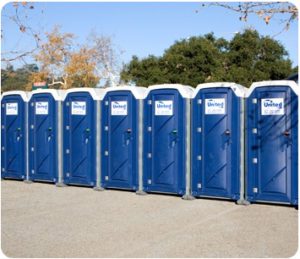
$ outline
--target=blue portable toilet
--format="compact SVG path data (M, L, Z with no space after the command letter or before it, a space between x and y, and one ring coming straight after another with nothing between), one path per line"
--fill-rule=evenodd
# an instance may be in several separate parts
M97 145L98 123L100 126L100 121L98 115L100 111L100 101L103 99L105 91L100 89L88 88L74 88L66 91L64 99L63 112L64 116L63 120L64 164L64 169L63 176L65 184L76 185L93 186L97 186L97 171L100 167L98 156L100 156L99 149L99 145Z
M103 188L112 188L134 190L138 191L138 193L142 193L141 186L142 163L141 150L142 142L140 136L142 121L143 100L147 92L146 88L130 86L119 86L106 88L106 93L102 103L102 115L101 126L102 130L101 161L102 166L101 179L101 184Z
M29 180L34 181L42 181L58 183L62 182L62 108L63 90L46 89L39 89L33 91L29 103Z
M7 179L16 179L25 180L27 171L27 154L26 150L27 142L27 119L28 97L28 93L23 91L7 91L9 92L4 92L1 98L1 168L1 177Z
M299 86L293 81L285 80L283 81L266 81L253 83L250 88L247 94L246 133L247 140L246 141L247 162L246 171L246 197L249 202L257 202L284 203L298 206L298 129L299 131L298 122L298 102Z
M190 104L193 93L193 89L189 86L174 84L163 84L161 85L153 85L148 88L148 93L144 107L144 191L149 192L155 192L168 193L180 195L184 195L184 199L190 199L190 130Z
M244 103L245 87L234 83L221 82L209 83L197 85L193 99L192 126L192 186L192 195L199 197L212 197L229 199L237 201L240 203L244 203Z

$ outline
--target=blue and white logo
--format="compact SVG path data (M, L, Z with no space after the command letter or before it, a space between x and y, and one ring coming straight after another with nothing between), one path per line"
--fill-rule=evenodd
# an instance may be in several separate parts
M284 98L271 98L267 99L261 99L261 114L264 115L284 115Z
M86 102L82 101L72 101L71 108L71 114L74 115L86 115Z
M216 98L214 99L205 99L205 114L212 115L221 114L225 114L226 108L226 103L224 98Z
M160 101L155 101L155 115L160 116L169 116L173 115L173 101L171 100L158 100Z
M47 115L48 113L48 102L36 102L35 105L35 114L38 115Z
M18 115L18 103L6 103L6 115Z
M111 115L116 116L122 116L127 115L127 101L112 101L111 104Z

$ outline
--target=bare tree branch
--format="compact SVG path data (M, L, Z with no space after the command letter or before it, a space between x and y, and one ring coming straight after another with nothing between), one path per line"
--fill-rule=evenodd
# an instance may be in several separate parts
M263 19L267 26L276 15L287 16L282 19L282 23L284 24L283 28L277 35L289 29L290 25L294 21L298 18L298 11L297 7L290 3L286 2L247 2L229 3L214 2L210 3L201 5L210 7L213 6L220 7L239 13L240 15L239 19L246 22L248 20L248 16L252 14L256 15L262 19Z

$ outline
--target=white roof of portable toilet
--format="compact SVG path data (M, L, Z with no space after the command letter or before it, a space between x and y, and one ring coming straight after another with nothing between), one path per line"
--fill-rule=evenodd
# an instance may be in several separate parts
M222 87L227 88L231 88L234 93L239 97L244 97L247 90L247 88L241 85L231 82L213 82L211 83L205 83L197 85L196 89L194 91L194 97L196 96L201 89L211 88Z
M35 95L36 94L40 94L47 93L51 94L56 101L62 101L64 96L65 90L48 89L36 89L31 92L31 96Z
M178 84L161 84L157 85L152 85L148 87L148 95L150 91L160 89L173 89L178 90L182 97L185 98L191 98L193 97L194 89L190 86Z
M128 91L132 92L132 93L136 99L145 99L147 95L147 88L135 86L119 85L121 86L117 86L105 88L106 93L114 91Z
M248 89L246 93L246 97L249 97L251 94L256 88L268 86L288 86L294 91L297 96L299 95L299 86L294 81L290 80L273 80L268 81L262 81L253 83L249 89Z
M90 94L94 100L103 100L106 91L104 89L100 89L92 88L82 87L84 88L72 88L65 91L63 98L63 101L66 98L69 93L78 92L85 92L90 93Z
M10 91L4 92L1 96L1 101L4 96L15 95L20 95L25 102L28 102L30 98L30 96L29 92L18 90L14 91Z

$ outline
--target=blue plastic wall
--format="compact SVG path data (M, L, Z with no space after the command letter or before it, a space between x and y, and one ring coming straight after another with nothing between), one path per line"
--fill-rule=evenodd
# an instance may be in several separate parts
M185 193L185 174L186 170L185 165L186 158L185 149L186 145L185 140L186 134L185 130L186 120L185 116L186 108L186 101L191 101L183 98L177 90L173 89L158 89L150 91L144 104L144 162L143 169L144 191L149 192L157 192L178 194L181 195Z
M138 111L139 107L138 102L130 91L111 91L106 94L102 104L102 121L101 126L102 138L101 155L102 167L101 179L103 188L113 188L122 189L137 190L138 186L138 155L137 150L138 146Z
M96 182L96 107L96 103L88 92L70 92L67 96L63 103L64 123L63 121L64 145L64 168L63 172L65 184L72 184L90 186L94 186Z
M52 95L48 93L38 93L31 96L29 104L29 123L30 127L29 132L29 179L35 181L42 181L57 182L58 176L57 142L57 124L58 106Z
M240 198L240 139L241 123L240 119L241 99L235 95L231 88L220 87L208 88L201 89L193 100L192 121L192 195L200 197L202 196L226 198L237 200Z
M26 148L25 144L26 140L26 121L25 106L27 105L23 100L21 96L16 94L4 96L1 102L1 170L1 178L21 179L25 179L26 175Z
M295 205L298 204L298 98L289 86L267 86L256 88L252 93L247 100L247 132L247 140L246 144L247 150L247 172L246 193L248 201L253 202L258 201L287 203ZM270 115L273 113L277 113L277 115Z

